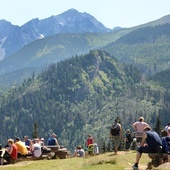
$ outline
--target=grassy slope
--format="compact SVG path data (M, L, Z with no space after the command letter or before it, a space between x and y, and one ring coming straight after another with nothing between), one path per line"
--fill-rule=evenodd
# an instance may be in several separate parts
M125 152L121 151L120 150L119 155L114 156L112 152L107 153L96 156L89 157L83 158L72 158L52 160L48 160L30 161L18 162L17 164L13 165L3 166L3 169L14 170L22 169L27 170L33 170L31 169L38 170L48 170L46 169L55 170L53 169L62 170L116 170L133 169L131 168L135 160L136 153L135 151L129 152ZM140 162L139 169L142 170L146 169L147 165L147 164L150 160L150 158L146 155L148 154L143 154L143 155ZM0 170L2 167L1 165Z

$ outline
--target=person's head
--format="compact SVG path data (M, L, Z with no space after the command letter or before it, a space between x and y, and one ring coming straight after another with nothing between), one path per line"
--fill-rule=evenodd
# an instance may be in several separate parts
M17 142L21 140L19 139L21 138L17 137L15 138L15 142Z
M167 126L170 126L170 122L168 122Z
M7 143L11 146L12 145L14 144L14 140L12 139L8 139Z
M44 142L44 138L41 138L40 141Z
M34 140L33 138L32 143L35 144L36 142L35 138Z
M23 137L26 142L28 140L28 136L26 135Z
M139 119L140 122L143 122L144 120L143 116L142 118L141 116Z
M88 137L89 138L93 137L89 134L87 135Z
M78 149L80 150L82 148L81 145L78 145L77 148Z
M55 133L52 133L51 137L54 138L58 137L57 136Z
M164 130L162 130L161 135L163 137L167 136L167 132L164 128Z
M151 129L151 127L150 126L146 126L144 129L144 131L150 131Z
M127 128L126 133L130 133L130 129L128 129Z

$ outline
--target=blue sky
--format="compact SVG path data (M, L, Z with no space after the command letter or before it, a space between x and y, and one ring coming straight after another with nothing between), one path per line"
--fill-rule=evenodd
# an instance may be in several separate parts
M170 0L0 0L0 19L4 19L12 23L12 24L21 26L30 20L34 18L44 19L49 17L52 15L56 15L60 14L65 11L72 8L76 9L80 12L86 12L90 14L107 27L112 28L117 26L126 27L130 27L138 25L152 21L160 18L166 15L170 14Z

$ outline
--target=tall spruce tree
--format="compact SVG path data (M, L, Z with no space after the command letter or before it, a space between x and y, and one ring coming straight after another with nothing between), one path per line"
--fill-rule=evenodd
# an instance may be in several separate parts
M38 138L38 123L36 121L34 124L32 137L34 138Z
M160 116L158 115L156 124L155 129L155 131L159 134L157 135L161 136L162 128L161 130L161 125Z

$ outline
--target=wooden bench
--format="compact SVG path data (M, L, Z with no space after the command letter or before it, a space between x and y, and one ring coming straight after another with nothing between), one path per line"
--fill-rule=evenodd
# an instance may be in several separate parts
M69 154L68 150L66 148L62 147L59 148L59 147L55 145L53 146L48 146L50 145L46 146L46 147L51 149L51 152L54 152L54 157L52 158L58 158L63 159L67 158L67 157Z

